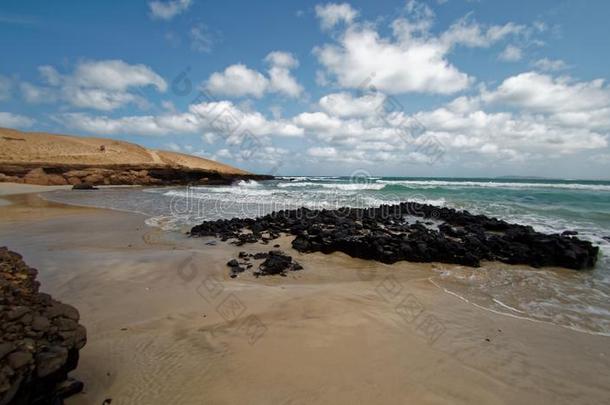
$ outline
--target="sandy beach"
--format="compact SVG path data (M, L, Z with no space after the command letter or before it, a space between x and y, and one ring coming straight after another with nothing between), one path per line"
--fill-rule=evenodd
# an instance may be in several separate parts
M407 404L497 404L520 403L587 404L604 403L610 396L610 338L574 331L551 324L499 315L470 304L438 288L433 281L433 264L400 263L389 265L351 258L343 254L302 254L290 248L290 237L280 239L281 248L303 265L304 270L281 277L255 278L247 273L235 279L229 278L226 262L243 250L250 252L268 251L272 245L253 244L238 248L226 243L206 244L207 239L192 239L145 225L143 216L123 212L61 205L43 200L36 193L46 188L1 184L0 244L20 253L28 264L38 269L43 291L79 309L88 333L88 343L81 352L80 364L73 375L85 383L85 391L67 400L68 404L100 404L109 397L113 404Z

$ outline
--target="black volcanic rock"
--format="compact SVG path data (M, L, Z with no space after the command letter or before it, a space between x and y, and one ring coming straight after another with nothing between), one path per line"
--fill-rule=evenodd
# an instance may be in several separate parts
M98 190L98 188L88 183L80 183L82 184L77 184L73 185L72 189L77 190Z
M545 234L534 231L533 227L507 223L501 220L454 209L410 202L364 209L346 208L335 210L311 210L306 208L279 211L257 218L206 221L190 230L190 236L214 236L240 245L277 238L282 232L296 236L292 243L293 248L301 252L318 252L328 253L340 251L354 257L392 263L402 260L418 262L438 262L478 266L481 260L499 261L511 264L523 264L535 267L556 266L580 270L594 267L597 259L599 248L571 235Z
M46 294L38 292L39 284L36 280L37 271L24 263L20 255L0 246L0 404L63 404L64 398L82 390L82 383L67 378L68 373L76 368L79 357L79 350L86 344L86 329L78 323L79 313L74 307L58 302Z
M298 263L294 261L291 256L289 256L278 250L273 250L268 253L267 257L263 263L259 267L259 271L255 274L266 275L285 275L285 271L294 271L301 270L302 266Z

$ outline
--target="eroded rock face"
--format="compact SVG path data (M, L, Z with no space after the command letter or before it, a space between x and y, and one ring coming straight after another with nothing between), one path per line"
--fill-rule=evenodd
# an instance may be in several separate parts
M325 253L340 251L354 257L392 263L402 260L418 262L438 262L478 266L481 260L499 261L511 264L523 264L535 267L554 266L576 269L592 268L596 263L599 247L570 235L549 235L536 232L532 227L513 224L500 220L453 209L408 202L395 205L386 205L368 209L310 210L305 208L281 211L254 219L239 219L207 221L191 229L191 236L216 236L239 245L274 239L285 233L296 235L291 246L302 253L319 251Z
M66 395L82 389L82 383L68 379L68 373L76 368L79 357L79 350L86 344L86 330L79 322L79 314L76 308L57 301L47 294L39 293L39 284L36 280L37 271L24 263L20 255L10 251L4 247L0 248L0 404L61 404Z
M99 185L174 185L197 184L230 184L237 179L246 179L263 180L272 178L272 176L244 174L240 175L222 174L214 171L184 167L146 165L146 167L125 165L107 165L98 167L81 165L43 165L13 164L0 164L0 182L11 182L42 185L78 185L82 184Z

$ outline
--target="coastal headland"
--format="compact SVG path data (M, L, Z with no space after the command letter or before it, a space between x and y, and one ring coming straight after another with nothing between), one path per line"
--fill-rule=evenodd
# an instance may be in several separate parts
M176 152L148 149L132 143L110 139L81 137L35 132L25 132L0 127L0 182L7 182L42 185L148 185L229 184L240 179L265 180L273 176L255 174L211 160Z

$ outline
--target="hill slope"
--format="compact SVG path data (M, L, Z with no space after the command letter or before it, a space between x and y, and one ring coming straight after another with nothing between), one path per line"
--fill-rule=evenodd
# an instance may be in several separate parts
M206 159L175 152L148 149L132 143L105 138L81 137L35 132L25 132L0 127L0 181L10 181L34 184L79 184L83 182L95 184L175 184L198 183L225 183L240 178L268 178L268 176L258 176L228 165Z

